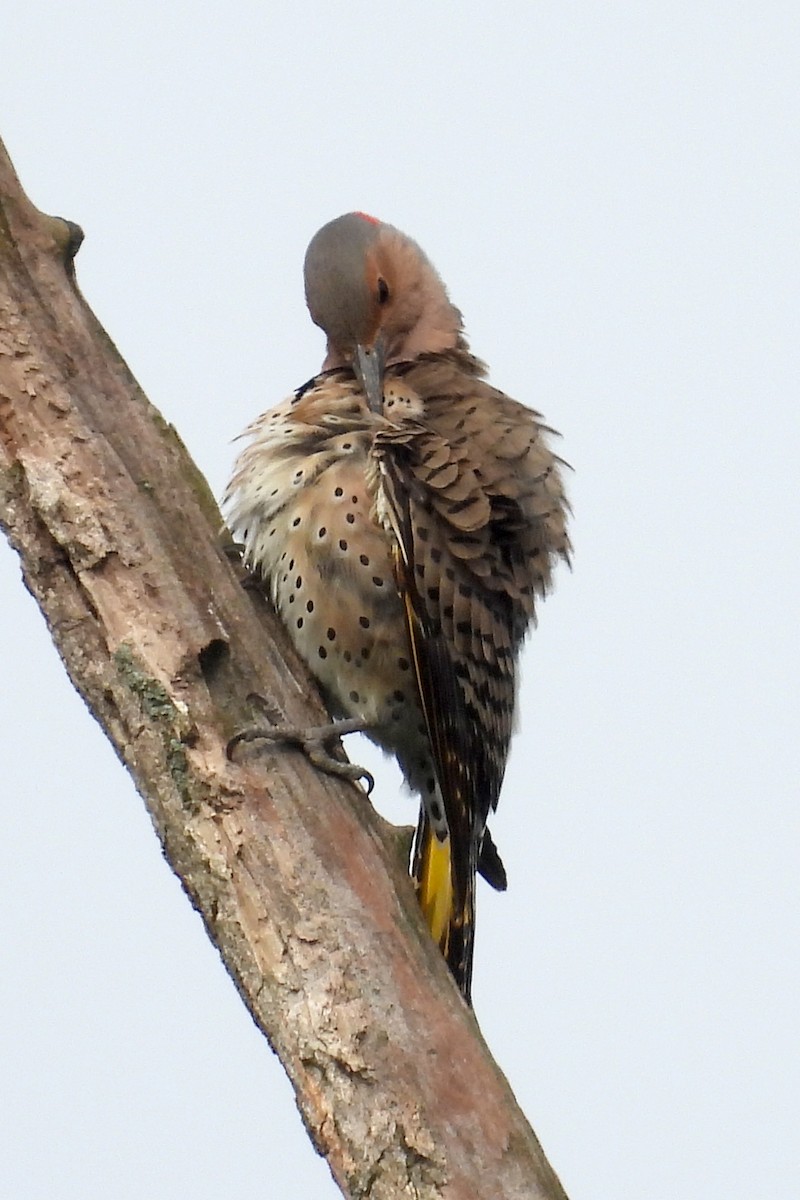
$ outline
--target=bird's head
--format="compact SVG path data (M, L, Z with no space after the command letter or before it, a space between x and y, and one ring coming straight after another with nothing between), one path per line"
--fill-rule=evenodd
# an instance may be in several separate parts
M306 298L312 320L326 333L328 344L324 367L352 366L363 385L371 410L381 412L383 371L388 363L411 360L423 353L444 351L463 343L461 314L450 302L441 279L417 244L394 228L362 213L352 212L327 223L313 238L306 253L304 270Z

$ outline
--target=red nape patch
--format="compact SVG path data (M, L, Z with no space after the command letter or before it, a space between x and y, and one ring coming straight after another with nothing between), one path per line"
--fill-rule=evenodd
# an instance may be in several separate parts
M360 217L369 223L374 225L378 225L381 223L379 219L364 212L360 211L356 211L355 215Z

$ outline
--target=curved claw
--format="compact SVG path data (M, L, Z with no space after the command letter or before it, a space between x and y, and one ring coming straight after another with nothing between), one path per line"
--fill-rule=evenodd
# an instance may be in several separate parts
M310 739L303 744L303 748L312 763L326 773L358 782L363 780L367 795L371 794L374 787L374 778L371 773L359 765L349 762L342 762L332 756L328 751L323 740Z
M328 751L328 744L348 733L365 731L370 726L358 718L350 718L322 726L307 728L281 725L249 728L241 731L229 740L226 747L227 758L232 761L236 750L241 744L258 740L290 743L300 748L314 765L328 774L358 782L363 780L367 795L371 794L374 787L374 778L371 773L359 765L337 759Z

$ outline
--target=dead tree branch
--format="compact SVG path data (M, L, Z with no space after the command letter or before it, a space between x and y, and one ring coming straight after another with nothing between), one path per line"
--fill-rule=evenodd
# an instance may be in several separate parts
M176 434L150 405L78 291L72 265L80 231L35 209L26 199L0 143L0 520L21 559L25 583L41 607L71 680L110 738L144 799L169 861L203 920L247 1006L287 1069L312 1140L347 1197L467 1200L567 1200L423 925L401 859L397 838L353 784L321 776L296 752L243 753L241 762L228 763L224 747L231 735L251 720L246 697L258 691L288 724L321 723L325 714L272 612L256 593L245 591L219 545L220 518L215 502Z

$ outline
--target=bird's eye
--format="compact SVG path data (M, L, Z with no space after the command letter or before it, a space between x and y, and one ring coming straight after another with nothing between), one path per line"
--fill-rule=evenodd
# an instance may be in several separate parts
M379 278L377 285L377 299L379 304L383 305L387 303L390 295L388 285L383 278Z

